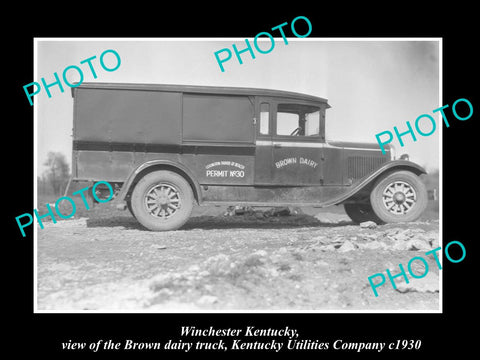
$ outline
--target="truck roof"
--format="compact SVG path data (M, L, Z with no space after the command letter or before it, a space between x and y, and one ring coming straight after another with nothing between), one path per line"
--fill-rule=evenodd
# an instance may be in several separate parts
M92 82L83 82L80 86L72 88L72 96L74 96L74 91L78 88L109 89L139 90L148 91L180 92L191 93L220 94L254 96L261 96L282 97L291 98L299 100L311 101L325 103L328 109L330 107L327 99L315 96L294 92L279 90L257 88L235 87L204 86L192 85L162 84L128 83L114 83Z

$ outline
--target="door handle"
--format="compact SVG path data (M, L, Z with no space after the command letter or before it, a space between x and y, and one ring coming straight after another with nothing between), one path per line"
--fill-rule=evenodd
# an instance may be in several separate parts
M282 148L282 145L278 143L274 143L273 146L275 148Z

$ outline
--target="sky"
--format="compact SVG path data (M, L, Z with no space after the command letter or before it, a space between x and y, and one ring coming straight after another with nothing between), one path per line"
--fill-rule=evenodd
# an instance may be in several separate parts
M416 143L408 136L404 137L405 146L401 147L397 140L393 142L397 150L397 156L408 152L411 160L425 167L430 171L439 168L442 123L439 113L433 114L433 110L441 106L440 87L440 39L356 39L288 38L288 46L281 37L275 39L274 50L262 55L253 47L255 59L247 52L242 54L243 65L234 56L223 64L225 71L221 71L213 53L227 47L233 54L232 43L240 50L246 47L244 38L165 39L97 39L35 38L34 81L40 82L43 77L47 84L54 82L54 71L60 77L67 66L74 65L81 68L86 82L106 82L168 84L250 87L292 91L327 98L331 107L326 114L326 140L376 143L375 134L397 127L400 132L407 130L406 121L413 125L418 116L429 113L437 122L437 130L426 138L418 135ZM51 99L44 90L34 97L36 120L37 175L41 175L49 151L63 152L71 165L73 110L73 101L70 88L63 83L64 93L56 86L50 87ZM121 63L117 70L110 72L104 70L99 63L100 54L109 49L115 50L121 58ZM95 55L92 61L97 77L93 77L88 65L79 63ZM68 70L67 77L70 83L81 80L75 70ZM104 59L107 67L116 66L116 60L112 54L106 54ZM259 46L263 49L270 48L270 40L259 38ZM428 132L430 124L421 124L423 131ZM30 104L25 96L26 107Z

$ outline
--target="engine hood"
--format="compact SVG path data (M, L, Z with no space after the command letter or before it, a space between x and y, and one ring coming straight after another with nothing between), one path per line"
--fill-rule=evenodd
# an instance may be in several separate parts
M363 149L371 149L381 151L381 150L378 143L371 143L357 142L335 141L328 141L328 145L329 144L333 146L344 148ZM390 148L389 144L386 144L385 147L388 151Z

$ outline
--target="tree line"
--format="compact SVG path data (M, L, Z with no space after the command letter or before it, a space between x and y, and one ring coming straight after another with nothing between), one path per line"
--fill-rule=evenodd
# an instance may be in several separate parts
M39 194L43 194L62 195L66 188L70 175L70 168L68 163L64 154L57 152L50 151L47 156L47 160L43 164L46 168L39 177L37 175L37 189Z

